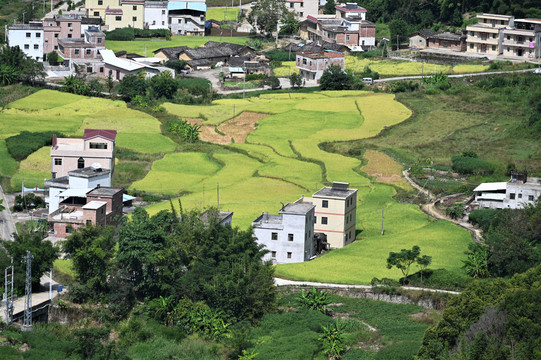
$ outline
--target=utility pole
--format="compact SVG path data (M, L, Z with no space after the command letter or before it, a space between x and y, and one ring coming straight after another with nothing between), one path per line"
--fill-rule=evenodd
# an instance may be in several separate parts
M26 255L21 262L26 262L26 271L25 294L25 298L24 317L22 331L31 331L32 327L32 293L31 270L31 264L33 256L28 249Z
M219 182L217 182L217 206L219 209Z
M50 273L49 290L49 298L51 301L52 297L52 283L53 279L52 281L53 268L50 268Z
M11 258L11 265L5 268L5 287L4 296L6 305L5 312L5 320L7 325L11 324L13 316L13 312L14 304L13 306L14 286L14 275L13 258Z
M381 231L381 235L384 235L384 209L382 209L382 220Z

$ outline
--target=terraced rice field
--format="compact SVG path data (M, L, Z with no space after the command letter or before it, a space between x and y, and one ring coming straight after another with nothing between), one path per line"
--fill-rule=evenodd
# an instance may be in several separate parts
M413 189L405 179L401 177L402 166L387 155L383 153L371 150L367 150L363 157L369 162L360 169L370 176L375 177L377 182L380 182L397 186L408 191Z
M410 116L410 111L394 100L393 95L368 93L363 91L341 92L320 92L308 94L278 94L266 94L259 97L242 100L221 99L208 107L165 104L167 110L179 116L188 118L209 128L218 127L226 138L231 136L226 125L235 121L241 112L262 114L254 131L250 132L244 143L236 141L202 158L184 154L177 158L164 157L168 174L154 167L147 177L131 185L136 189L174 194L185 193L181 198L183 208L204 208L218 204L218 186L220 209L234 211L234 225L246 228L263 211L276 214L282 202L294 201L302 195L309 195L328 181L346 181L359 190L357 242L341 250L336 250L312 262L300 264L278 265L276 271L278 275L298 279L358 283L369 283L373 277L400 277L399 271L386 269L385 261L389 252L419 244L424 253L433 256L433 268L444 268L459 272L465 249L471 240L468 232L441 221L431 222L415 205L401 204L394 200L395 188L383 183L373 183L358 171L362 165L359 159L325 152L317 146L324 141L357 139L375 136L385 127L400 123ZM367 151L367 166L361 171L391 182L395 186L409 188L400 176L401 166L385 155ZM147 210L152 213L171 207L169 201L149 206ZM381 213L384 209L384 236L381 235ZM184 164L179 170L173 165L175 161Z
M0 153L5 151L8 158L3 158L0 162L0 169L3 175L13 176L12 181L12 186L18 188L24 176L25 184L43 186L43 179L50 176L50 165L49 148L41 149L23 161L15 174L14 167L14 162L5 149L4 139L24 131L58 131L68 136L81 137L85 128L100 128L115 129L119 131L116 146L141 152L155 154L174 151L177 146L175 142L161 134L160 123L157 119L144 113L127 108L126 102L80 96L51 90L41 90L29 96L11 103L6 108L1 114L0 129Z
M362 91L268 94L243 100L222 99L209 106L164 105L167 111L204 126L210 131L216 128L220 136L212 141L229 145L210 147L209 152L175 152L176 144L161 134L158 119L126 108L122 102L69 96L66 104L46 107L39 96L53 96L51 92L39 93L9 105L7 120L0 123L0 140L23 129L55 129L61 126L68 135L81 135L84 127L105 127L119 130L118 146L149 153L165 153L165 157L155 161L149 173L142 179L133 183L130 188L149 192L179 196L185 209L202 209L219 204L220 209L234 211L234 225L246 229L261 212L277 213L282 203L296 200L303 195L310 195L324 184L334 181L345 181L358 190L357 242L341 250L335 250L317 260L300 264L280 265L275 268L278 275L298 279L368 284L373 277L400 277L399 271L386 269L385 262L388 252L419 244L424 254L433 256L433 267L459 271L470 236L466 231L443 221L431 221L414 205L397 203L393 198L396 186L408 187L399 180L400 166L382 154L367 151L364 169L360 159L322 151L318 144L326 141L349 140L373 137L385 128L406 120L411 114L410 110L394 100L394 95ZM43 148L21 163L16 179L24 174L41 177L40 171L49 172L47 148ZM150 214L171 207L169 201L148 206ZM392 185L372 181L363 174L393 179ZM380 235L382 210L384 214L384 236ZM62 117L68 117L66 124L62 125ZM19 127L11 119L19 119ZM9 168L9 163L0 165Z

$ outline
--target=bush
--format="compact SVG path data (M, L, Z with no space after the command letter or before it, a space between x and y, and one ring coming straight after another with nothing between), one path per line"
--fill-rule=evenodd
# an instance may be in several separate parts
M263 80L267 79L267 75L263 74L247 74L246 77L246 81L261 80Z
M457 172L461 174L489 175L493 174L495 170L495 166L491 163L485 160L479 158L467 156L454 156L451 158L452 164L452 169Z
M14 212L19 212L26 208L26 209L33 210L39 208L45 208L45 200L42 198L32 193L29 193L23 197L21 195L17 195L15 199L16 206L15 204L13 208Z
M419 83L418 83L411 81L398 81L400 82L395 82L391 87L391 92L396 93L407 92L411 92L416 91L419 87Z
M51 145L54 132L50 131L46 132L32 132L24 131L17 135L10 137L5 140L8 151L13 158L18 161L23 160L43 146ZM58 133L59 138L64 134Z
M476 224L480 226L482 230L486 232L490 227L493 222L498 211L497 209L481 209L477 210L472 210L469 215L469 220L472 224Z
M273 50L265 53L265 54L269 59L271 61L277 61L281 62L290 61L295 61L296 56L296 52L291 52L280 50Z
M109 32L110 31L104 31L107 40L131 41L135 39L135 36L134 29L130 27L126 28L119 28Z
M186 67L187 63L186 61L182 60L170 60L166 62L165 61L165 66L175 70L176 75L177 74Z
M465 206L462 202L457 202L451 206L446 209L446 215L452 218L453 219L461 219L465 210Z

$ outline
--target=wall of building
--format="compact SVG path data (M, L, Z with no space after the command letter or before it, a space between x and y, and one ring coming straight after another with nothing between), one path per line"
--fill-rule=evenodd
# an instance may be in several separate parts
M156 1L145 1L144 16L144 24L146 28L153 29L168 29L168 14L166 2Z
M416 48L423 49L427 47L427 43L426 39L423 36L417 35L410 37L409 47L412 48Z
M21 29L8 29L8 44L12 47L19 46L22 51L29 57L35 60L39 61L43 61L43 43L44 31L30 28L31 27L26 28L22 27Z
M465 42L461 41L446 40L429 38L427 41L428 45L427 46L428 48L445 49L459 51L463 51L467 48Z
M537 185L533 184L532 185L515 183L509 182L507 185L506 194L506 198L504 201L504 208L519 209L524 208L526 204L533 204L541 195L541 185Z
M296 13L300 21L305 20L309 16L317 16L319 12L319 0L288 0L285 4L287 9Z

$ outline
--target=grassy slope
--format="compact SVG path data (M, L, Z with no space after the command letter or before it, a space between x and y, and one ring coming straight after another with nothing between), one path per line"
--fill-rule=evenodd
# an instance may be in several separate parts
M541 151L538 138L522 128L527 116L516 101L511 99L507 100L506 95L498 96L491 92L472 86L459 86L445 93L434 95L428 95L421 93L399 94L398 99L415 112L411 119L388 130L376 137L351 143L335 144L336 150L346 152L352 147L363 149L367 147L379 149L389 149L404 162L414 163L419 159L431 158L435 163L450 163L450 157L467 150L475 151L482 158L497 162L503 167L509 162L515 162L518 168L528 168L538 173L541 168Z
M146 56L152 56L152 52L160 48L180 46L187 46L195 48L209 41L227 42L239 44L245 44L249 37L221 37L214 37L182 36L178 35L172 37L170 41L153 39L140 39L132 41L118 41L106 40L106 48L114 51L115 52L124 50L130 53L136 53L145 56L145 49L146 51Z
M228 8L222 7L224 8L209 8L207 9L206 18L208 20L213 19L219 21L224 21L225 19L226 13L227 15L227 20L230 21L236 21L239 13L239 9L237 8Z

